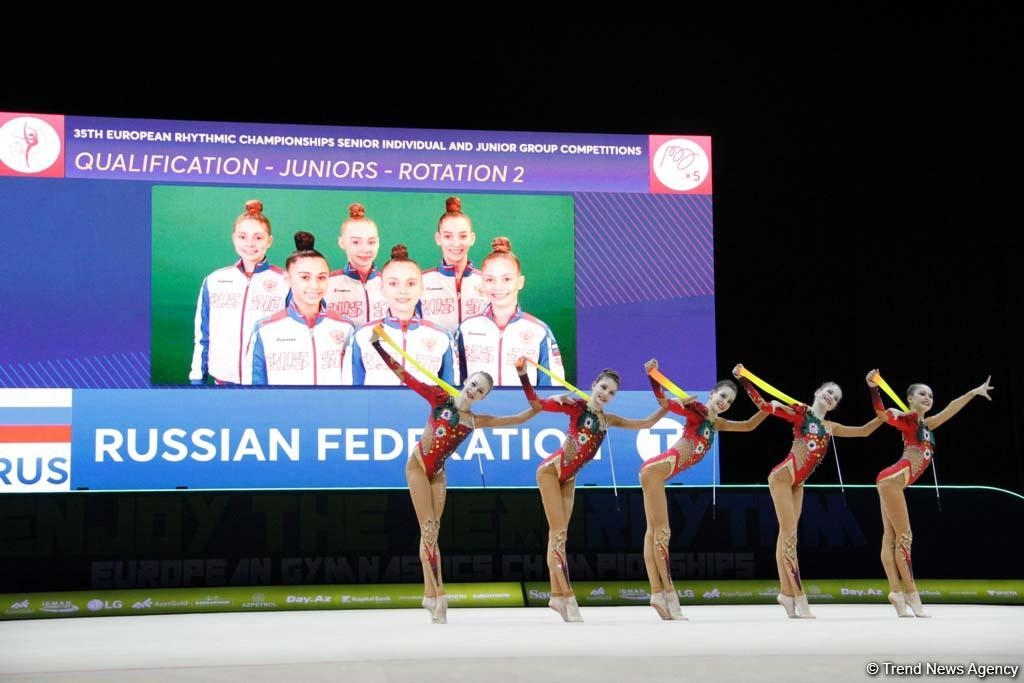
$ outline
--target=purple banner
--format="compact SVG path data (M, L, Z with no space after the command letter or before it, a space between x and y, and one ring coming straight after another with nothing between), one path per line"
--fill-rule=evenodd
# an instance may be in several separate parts
M177 204L198 236L223 228L224 243L203 244L204 253L231 261L227 230L245 199L273 194L276 226L307 228L334 244L343 208L376 190L374 208L387 207L387 222L420 247L428 262L436 258L433 227L447 193L469 199L480 235L472 257L483 259L494 236L506 233L537 212L516 204L561 196L572 201L563 221L573 224L574 236L547 246L530 264L528 295L545 281L536 265L573 272L576 286L572 300L550 309L551 320L563 322L560 349L574 380L585 386L607 364L638 368L650 357L660 358L666 371L690 387L710 386L716 380L711 139L700 135L474 131L131 119L0 112L0 203L5 209L0 245L13 254L24 243L57 244L43 271L29 261L14 263L6 305L15 334L0 336L0 387L146 388L169 383L176 349L191 347L194 298L204 273L185 275L179 266L164 268L166 250L152 239L157 219L164 230L180 231L182 218L155 209L154 194L175 187L203 190L203 199ZM626 373L622 390L646 390L643 373ZM275 258L283 262L288 248L285 239ZM186 237L173 254L195 246ZM57 291L44 283L61 281Z
M142 180L163 182L264 184L268 185L363 188L438 189L513 192L651 192L650 137L642 135L467 131L224 123L77 117L66 117L66 177Z

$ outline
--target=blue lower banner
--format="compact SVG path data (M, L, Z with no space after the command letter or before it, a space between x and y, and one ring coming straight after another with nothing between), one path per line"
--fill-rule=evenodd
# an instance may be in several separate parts
M17 492L269 489L406 488L404 463L420 439L431 406L411 389L374 387L365 389L189 388L138 390L67 389L63 405L50 409L62 424L52 430L64 443L13 443L0 441L0 493ZM566 414L543 412L517 427L475 429L446 464L449 487L535 487L535 467L562 444L568 427ZM683 423L669 414L648 430L611 429L597 457L576 477L579 485L636 485L639 466L665 450L682 433ZM515 415L529 407L521 389L498 388L473 408L478 414ZM651 392L620 391L612 412L630 418L645 417L658 408ZM680 476L680 484L709 485L716 476L717 449ZM31 405L35 390L7 390L3 406ZM18 418L38 420L15 406L6 420L15 430Z

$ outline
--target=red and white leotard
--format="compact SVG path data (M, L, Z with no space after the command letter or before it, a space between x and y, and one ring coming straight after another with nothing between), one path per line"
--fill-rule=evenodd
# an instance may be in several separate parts
M904 477L904 487L911 485L925 472L934 454L935 440L933 432L927 428L922 417L914 411L894 415L884 408L878 387L871 386L872 402L876 412L886 412L886 423L901 431L904 449L903 455L897 462L881 471L876 478L876 483L897 476Z
M827 452L830 435L823 421L816 416L806 404L798 403L791 406L792 414L785 411L777 410L769 403L764 400L754 386L746 378L740 377L739 381L753 402L762 410L792 423L794 441L787 456L771 470L770 475L784 468L791 467L793 475L793 486L803 484L818 466ZM803 448L798 449L797 444L802 444Z
M713 443L715 431L713 420L708 418L708 407L697 401L682 405L674 401L668 401L668 410L685 418L684 432L681 438L691 445L689 455L684 458L682 453L677 449L670 449L665 452L647 460L641 465L640 469L668 461L672 463L673 468L666 480L699 463L710 449ZM652 388L659 401L664 397L663 389L654 379L650 378Z
M427 400L432 408L423 435L417 446L417 451L423 463L428 479L432 480L444 470L445 461L457 448L473 430L473 426L461 422L459 412L455 404L455 399L445 390L439 386L427 384L417 379L402 367L382 346L380 340L373 342L373 346L391 369L402 373L404 383Z
M562 446L544 460L540 468L558 460L559 466L559 482L564 483L574 478L580 469L588 462L594 458L607 434L607 430L598 413L589 408L587 401L573 397L566 403L548 399L539 399L527 375L523 374L518 376L529 401L539 401L544 411L565 413L570 417L568 434Z

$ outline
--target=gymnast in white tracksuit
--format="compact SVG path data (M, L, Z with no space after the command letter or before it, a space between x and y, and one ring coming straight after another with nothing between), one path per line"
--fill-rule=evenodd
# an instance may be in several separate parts
M325 257L313 248L313 235L301 230L295 234L296 251L287 258L285 271L290 289L287 308L257 323L248 347L243 383L259 385L342 385L342 366L344 350L355 325L352 321L327 310L323 297L329 277L329 268Z
M441 250L442 260L437 267L423 271L423 292L420 303L423 318L437 324L454 335L463 320L483 312L488 302L482 288L482 278L479 270L469 258L469 251L476 239L471 220L462 210L461 200L457 197L447 197L445 213L440 217L434 240Z
M357 202L349 206L349 217L342 223L338 243L340 248L345 252L347 263L344 269L331 272L325 297L328 310L360 324L382 317L386 311L386 302L381 291L381 281L374 263L379 250L379 237L377 224L366 216L365 207Z
M388 313L382 318L373 320L357 328L345 353L342 383L356 385L400 385L401 381L373 347L370 340L375 325L382 324L390 338L429 372L450 385L461 383L453 335L431 321L422 319L416 312L423 289L422 274L419 265L409 257L406 245L399 244L393 247L391 260L381 268L382 290L388 303ZM402 368L418 380L434 384L433 380L403 356Z
M483 313L464 320L457 333L457 346L462 365L462 376L469 376L475 372L487 372L493 377L495 386L519 385L519 377L515 364L520 357L524 357L544 367L559 378L565 379L564 367L557 343L551 330L543 321L521 310L518 303L518 295L525 282L519 260L511 250L511 243L506 237L498 237L492 241L492 251L480 264L484 291L490 303ZM527 368L531 386L550 386L554 383L549 375L539 373L534 365L528 363Z
M249 200L245 206L245 212L236 218L232 232L232 242L239 258L234 264L213 271L203 280L197 299L194 326L194 348L189 377L190 384L201 385L211 379L216 386L238 384L242 381L244 357L247 342L257 321L284 308L288 289L282 269L269 263L265 256L273 241L270 221L263 213L263 203L258 200Z

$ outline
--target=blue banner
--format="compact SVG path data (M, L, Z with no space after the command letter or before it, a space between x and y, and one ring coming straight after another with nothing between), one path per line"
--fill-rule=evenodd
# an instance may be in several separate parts
M214 389L78 390L74 391L70 476L72 489L113 491L195 489L262 489L405 488L405 462L421 436L430 406L408 388L342 389L274 389ZM517 427L474 430L447 462L448 483L453 487L534 487L536 466L561 445L568 425L565 414L543 412ZM583 468L576 479L580 486L637 486L638 469L644 460L664 451L681 435L683 424L670 414L649 430L611 429L597 457ZM496 389L473 410L478 414L511 415L526 409L527 402L519 389ZM618 394L610 410L623 417L642 418L658 408L650 392L623 391ZM679 483L711 484L717 462L717 446L696 466L676 478Z

